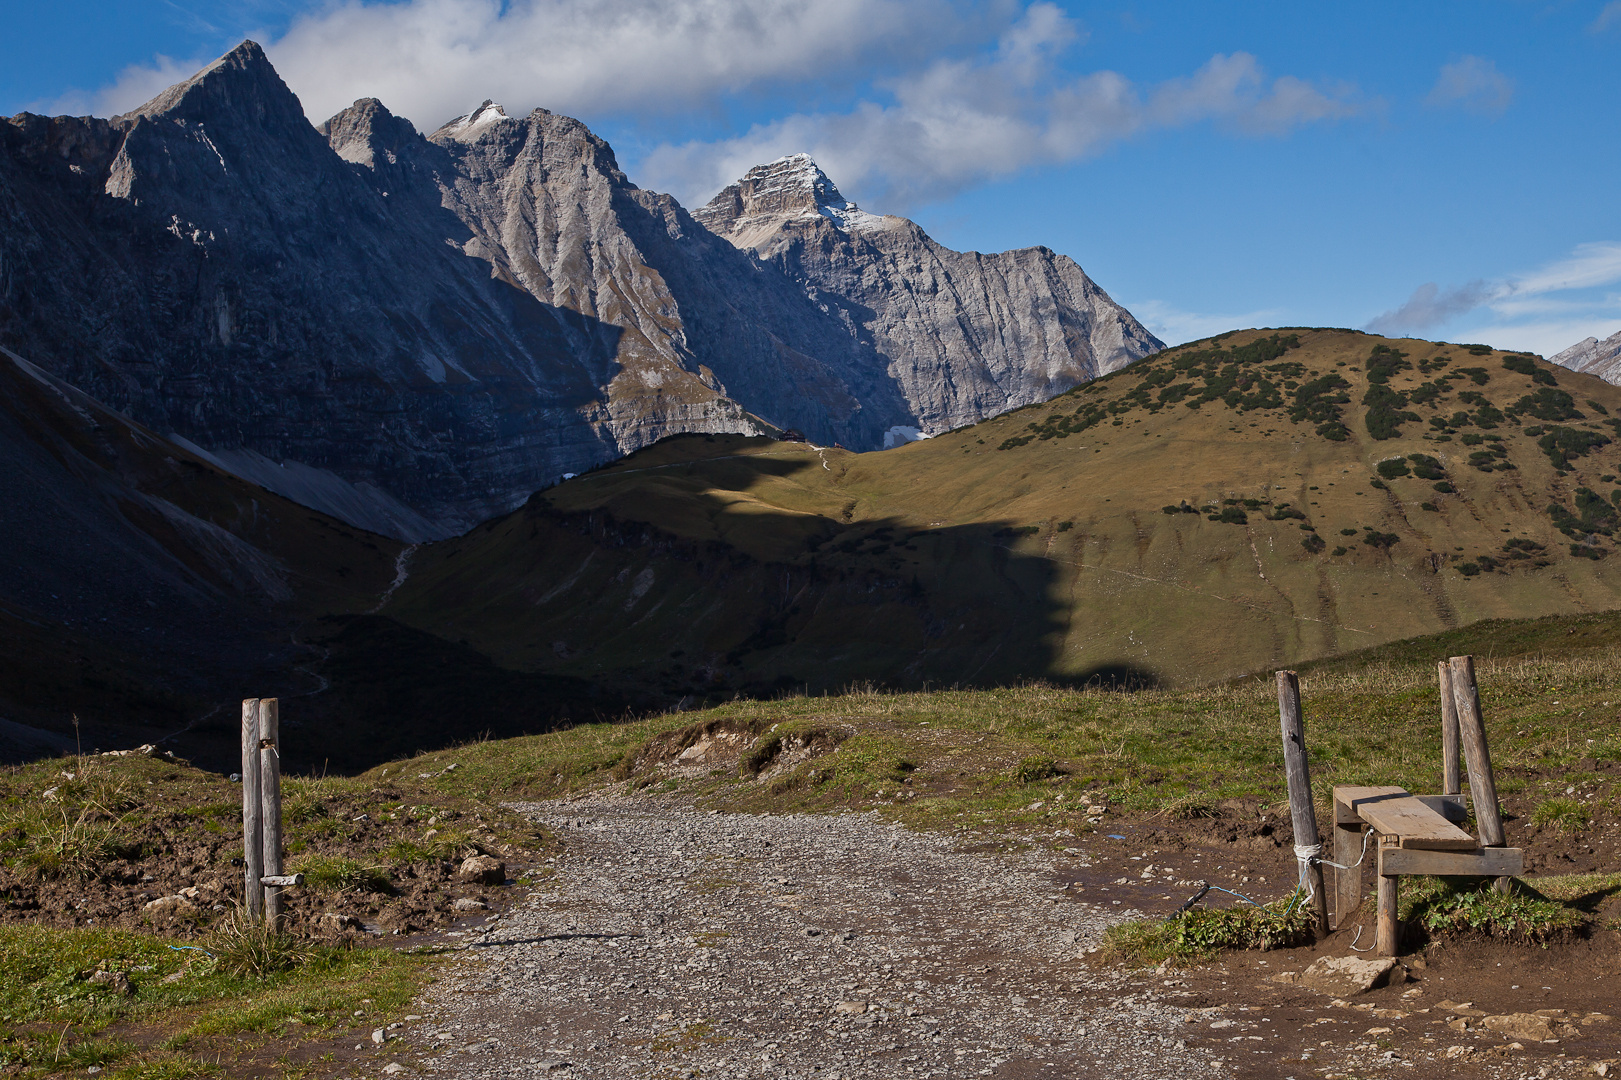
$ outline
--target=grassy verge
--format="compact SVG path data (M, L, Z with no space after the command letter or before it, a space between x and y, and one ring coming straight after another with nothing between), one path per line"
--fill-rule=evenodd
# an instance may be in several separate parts
M428 754L404 768L436 773L430 783L447 797L555 797L603 786L681 792L714 806L753 811L872 809L923 827L991 828L1052 823L1083 828L1104 804L1114 813L1184 820L1209 815L1236 799L1273 815L1285 796L1274 691L1269 680L1195 690L1124 693L1031 686L990 691L844 695L735 702L707 711L600 725ZM1528 822L1539 805L1538 828L1588 832L1613 827L1621 802L1614 763L1621 762L1621 652L1608 650L1569 658L1484 661L1477 666L1499 790L1512 818ZM1440 772L1439 702L1430 663L1308 674L1302 680L1314 790L1324 812L1334 784L1399 784L1416 791L1436 791ZM682 768L672 752L730 731L740 748L714 768ZM810 748L797 758L783 746Z
M235 1065L276 1050L278 1043L301 1042L356 1023L357 1011L374 1023L402 1010L430 973L428 960L387 949L310 948L283 969L258 977L233 972L226 961L228 943L208 938L203 946L178 948L170 940L149 934L109 929L66 930L34 926L0 926L0 1067L9 1076L43 1076L101 1066L114 1078L229 1075Z

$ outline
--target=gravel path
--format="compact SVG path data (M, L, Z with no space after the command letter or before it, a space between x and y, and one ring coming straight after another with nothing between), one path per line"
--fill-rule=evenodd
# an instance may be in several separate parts
M1075 900L1050 853L964 854L950 837L905 831L873 816L726 815L647 798L538 804L522 807L570 841L553 877L502 917L466 934L467 949L419 1005L425 1016L396 1033L419 1049L418 1066L456 1077L813 1077L817 1080L929 1076L1186 1078L1227 1075L1219 1057L1185 1045L1180 1035L1190 1018L1177 981L1092 969L1084 958L1105 926L1127 910Z

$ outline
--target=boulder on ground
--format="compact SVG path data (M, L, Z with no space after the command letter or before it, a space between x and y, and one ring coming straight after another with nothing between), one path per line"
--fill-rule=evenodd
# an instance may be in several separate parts
M479 855L468 858L461 863L458 873L458 878L465 882L490 885L502 885L506 880L506 866L502 861L486 855Z
M1347 957L1321 957L1299 975L1298 983L1311 989L1344 997L1367 992L1375 988L1405 981L1405 971L1391 958L1376 959L1351 956Z
M1573 1036L1578 1034L1577 1030L1558 1016L1522 1012L1511 1014L1486 1016L1481 1022L1484 1027L1515 1039L1530 1041L1543 1041Z

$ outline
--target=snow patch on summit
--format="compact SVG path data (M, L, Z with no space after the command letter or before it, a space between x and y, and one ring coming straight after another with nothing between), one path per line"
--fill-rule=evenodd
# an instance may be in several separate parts
M440 128L434 135L445 135L464 142L474 141L484 131L499 121L511 119L502 106L487 98L479 107L470 113L454 119Z

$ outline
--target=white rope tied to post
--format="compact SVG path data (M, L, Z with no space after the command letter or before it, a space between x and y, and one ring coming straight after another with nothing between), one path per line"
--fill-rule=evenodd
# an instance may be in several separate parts
M1322 862L1321 856L1323 851L1322 843L1308 845L1294 844L1294 853L1298 863L1298 874L1299 886L1304 894L1304 902L1310 903L1315 894L1309 879L1308 868L1313 861Z

